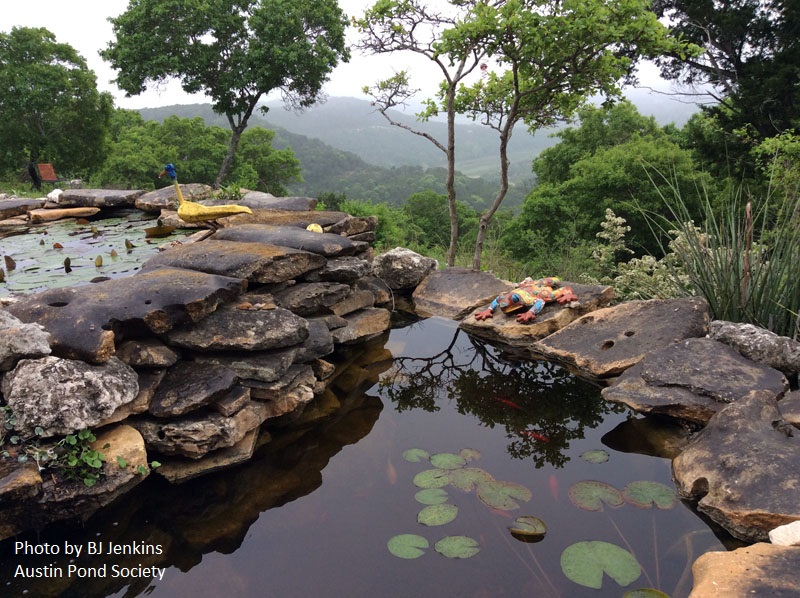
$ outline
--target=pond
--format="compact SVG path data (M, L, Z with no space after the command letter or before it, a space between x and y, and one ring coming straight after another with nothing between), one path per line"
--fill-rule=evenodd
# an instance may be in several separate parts
M454 322L433 318L404 325L369 343L336 356L343 365L330 392L318 397L299 418L261 434L268 437L248 464L173 487L154 476L82 525L57 525L0 543L0 587L4 596L234 596L238 597L375 596L555 596L570 597L619 596L635 588L658 588L671 597L687 596L692 586L691 564L702 552L735 548L737 543L671 494L670 460L656 455L654 438L680 433L668 425L638 417L603 402L599 388L550 363L522 361L464 334ZM544 538L513 535L508 528L524 526L523 516L537 517L547 526ZM19 542L63 547L59 555L19 555ZM110 545L145 554L89 556L88 547ZM19 575L19 565L44 575L63 570L65 577L25 578ZM591 589L586 581L605 568L601 589ZM666 486L667 492L658 496L662 508L631 504L646 502ZM85 549L80 557L64 555L65 543ZM69 565L85 568L86 577L66 576ZM598 495L617 505L592 505ZM155 578L147 566L159 567Z

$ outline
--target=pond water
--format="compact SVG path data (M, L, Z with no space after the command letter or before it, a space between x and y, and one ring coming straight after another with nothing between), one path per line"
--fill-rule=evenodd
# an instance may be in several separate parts
M0 543L0 591L3 596L231 596L242 597L505 596L570 597L621 596L632 588L657 588L672 597L687 596L692 584L690 565L702 552L735 547L732 539L706 522L687 504L676 500L670 509L636 507L629 502L595 511L579 508L570 497L570 488L583 481L599 482L578 487L622 490L633 481L658 482L672 488L669 459L654 456L650 438L671 434L673 430L604 403L599 388L552 364L517 360L462 333L453 322L434 318L407 325L337 357L343 365L330 392L316 399L297 420L267 431L271 435L248 464L173 487L154 476L82 525L58 525ZM642 571L623 588L606 574L599 590L571 581L562 568L562 554L596 562L579 551L599 546L600 562L614 552L626 551ZM445 480L447 522L435 526L417 522L423 508L416 495L434 479ZM422 537L430 544L417 559L400 558L389 551L390 540L403 533ZM508 532L519 516L538 516L548 529L541 541L525 542ZM96 577L22 578L17 567L67 571L69 565L95 567ZM82 556L14 554L19 543L83 546ZM478 552L468 558L450 558L435 550L439 539L463 536ZM137 548L157 547L160 554L87 556L87 548L102 542ZM121 567L164 567L163 579L112 576ZM437 474L417 475L435 466L446 467ZM586 458L605 454L609 459L595 464ZM478 486L467 492L468 479L478 479ZM617 567L613 562L606 567L622 577Z
M90 219L71 219L28 226L0 229L0 266L4 271L4 281L0 281L0 297L14 294L38 292L50 288L87 284L93 281L130 276L150 257L159 251L157 246L177 240L195 231L186 229L177 229L165 237L147 238L145 229L157 226L157 218L136 209L115 210L113 218L97 216ZM8 259L12 260L10 268Z

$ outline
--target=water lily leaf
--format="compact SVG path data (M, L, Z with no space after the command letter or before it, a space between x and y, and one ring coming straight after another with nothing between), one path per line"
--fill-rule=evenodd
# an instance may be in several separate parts
M451 504L446 503L431 505L424 508L418 513L417 519L419 523L429 526L433 526L444 525L454 520L458 513L458 507Z
M434 546L435 550L441 554L449 558L468 558L473 556L479 552L478 542L473 539L466 536L448 536L438 541Z
M449 472L450 482L453 486L463 491L468 492L472 490L481 483L494 481L494 479L489 473L482 469L478 468L461 468Z
M429 459L429 454L426 450L418 448L413 448L407 450L403 452L403 459L409 462L418 462Z
M476 460L480 458L481 454L478 450L470 448L465 448L458 452L459 454L465 461L470 462Z
M627 501L635 506L642 508L649 508L654 505L660 509L670 509L676 505L678 501L678 497L676 491L672 488L664 484L653 481L638 481L629 483L623 490L623 496Z
M407 559L412 559L417 558L422 555L429 546L428 540L421 536L414 534L400 534L389 539L387 546L391 554L397 557Z
M527 502L532 499L532 494L530 490L518 483L495 480L492 481L479 484L477 488L478 498L485 504L490 507L505 510L511 510L519 508L518 500Z
M459 455L451 453L439 453L431 456L430 461L433 466L442 469L452 470L461 468L466 464L466 460Z
M413 480L414 485L420 488L440 488L447 485L450 481L449 472L441 469L428 469L416 475Z
M624 504L624 499L621 493L614 487L604 482L587 480L572 485L569 489L569 496L572 503L576 506L584 510L593 511L603 511L603 503L613 507L618 507Z
M609 454L605 450L599 449L595 449L586 451L579 456L587 462L596 464L603 463L609 460Z
M446 502L448 498L448 493L444 490L440 488L431 488L429 489L425 489L418 491L415 495L415 500L421 504L432 505L440 504Z
M561 556L561 566L564 573L570 580L586 587L597 589L601 589L604 572L618 584L623 587L629 585L641 576L641 568L635 557L629 552L613 544L600 541L582 541L574 544L566 548Z
M508 527L508 528L512 535L517 536L535 536L540 537L545 535L547 530L545 523L540 518L532 516L520 516L515 519L513 525Z
M624 593L623 598L670 598L669 595L659 590L651 588L642 588L640 589L630 590Z

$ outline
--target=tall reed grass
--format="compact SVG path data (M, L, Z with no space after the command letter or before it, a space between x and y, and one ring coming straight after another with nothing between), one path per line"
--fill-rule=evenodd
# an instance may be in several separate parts
M695 223L676 187L672 186L673 197L663 197L672 216L665 219L650 214L649 219L658 237L664 239L670 231L678 231L681 242L672 244L670 250L677 255L680 266L672 271L675 282L687 293L703 296L708 302L714 319L754 324L797 340L800 335L800 200L797 195L786 194L779 196L769 194L764 198L746 198L740 191L716 205L704 192L699 225Z

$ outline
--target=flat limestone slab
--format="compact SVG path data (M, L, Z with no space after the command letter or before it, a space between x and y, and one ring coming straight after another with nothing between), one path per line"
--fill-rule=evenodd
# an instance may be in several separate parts
M766 541L769 531L781 525L800 519L799 481L800 477L800 436L788 436L794 429L783 421L774 398L769 391L755 391L716 413L704 428L672 463L673 476L679 495L689 500L699 500L697 508L736 537L748 541Z
M547 359L566 363L596 378L605 378L616 376L637 363L649 352L688 338L705 336L710 316L708 306L704 300L692 297L687 299L634 301L595 311L578 319L563 329L534 344L533 351Z
M255 224L279 226L287 226L305 229L310 224L314 223L326 228L347 218L348 214L336 211L315 211L313 207L303 206L302 202L308 198L286 197L272 200L268 204L262 201L258 202L253 201L240 204L253 208L253 214L239 214L220 220L226 226L238 226L248 224ZM248 201L246 195L242 202Z
M135 207L145 212L159 214L163 209L172 210L177 210L178 206L178 201L174 185L170 185L166 187L145 193L140 194L135 201ZM202 184L193 183L191 184L181 184L180 189L186 200L197 201L205 199L211 196L213 190L210 186Z
M325 257L311 252L265 244L208 239L204 242L177 246L153 256L143 265L142 270L146 271L159 267L168 266L245 279L252 282L267 284L287 281L324 266L326 262Z
M216 450L197 460L173 458L165 460L155 472L173 484L177 484L248 461L252 457L259 434L259 430L255 429L247 433L243 439L231 447Z
M141 190L88 189L67 189L63 191L58 200L59 207L84 207L111 208L134 207L136 199L145 192Z
M582 316L607 305L613 300L615 295L613 287L576 284L563 281L562 286L570 286L579 298L580 306L568 308L556 303L548 303L532 323L518 323L513 315L508 316L498 311L490 320L478 321L472 313L464 319L459 326L467 332L490 341L538 351L538 345L534 342L560 330Z
M17 216L24 215L30 210L41 208L45 203L45 199L36 199L15 198L11 199L0 199L0 221Z
M788 390L788 381L778 370L750 361L729 346L709 338L693 338L649 352L641 362L623 373L612 385L602 390L603 398L609 401L624 404L638 412L665 415L703 425L718 411L728 404L744 397L753 389L767 390L774 399L781 398Z
M418 314L424 316L438 316L458 320L466 316L471 312L490 302L498 295L512 289L514 284L497 278L492 273L462 268L447 268L433 271L418 285L413 293L414 306Z
M199 321L215 310L218 304L232 299L244 290L247 281L236 278L217 276L194 271L172 268L160 268L145 273L86 286L52 289L23 298L6 309L23 322L38 322L51 336L51 347L55 356L98 363L106 362L114 353L115 329L143 325L155 334L161 334L182 323Z
M73 208L36 209L28 211L28 217L31 223L37 223L53 221L69 218L84 218L92 216L100 212L100 208L94 207L71 207Z
M346 237L325 233L315 233L298 227L286 226L272 226L264 224L246 224L238 226L221 229L214 234L212 239L242 242L261 243L304 250L328 257L348 256L364 251L369 247L369 243L352 241Z
M753 596L775 598L796 598L798 594L798 571L800 571L800 547L775 546L767 543L759 543L727 552L708 552L699 557L692 567L694 586L688 598L716 598L742 596Z

